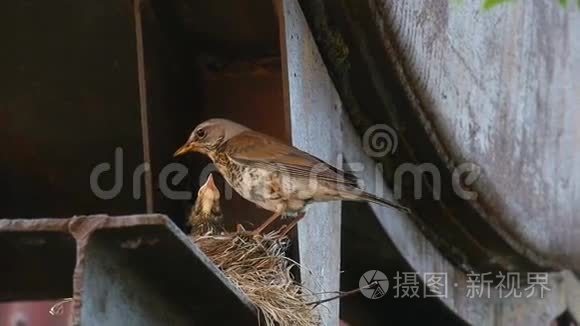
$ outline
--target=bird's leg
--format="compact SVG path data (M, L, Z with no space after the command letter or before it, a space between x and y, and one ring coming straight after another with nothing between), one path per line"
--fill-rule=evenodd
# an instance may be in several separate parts
M277 212L270 217L261 225L251 233L254 235L259 235L271 224L277 219L281 216L281 214Z
M283 237L287 235L297 224L297 223L305 217L305 212L301 212L291 223L284 228L280 234L280 237Z
M242 226L244 225L238 224L236 226L236 232L238 233L242 233L246 232L245 228Z

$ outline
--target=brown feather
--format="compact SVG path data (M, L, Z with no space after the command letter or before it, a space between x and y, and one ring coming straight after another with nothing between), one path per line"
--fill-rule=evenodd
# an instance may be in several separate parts
M357 187L357 178L353 174L342 171L323 161L309 154L294 147L287 145L272 137L258 132L249 130L243 132L229 140L222 145L226 154L232 159L240 163L286 174L291 174L292 176L308 178L314 176L320 180L345 184L351 186Z

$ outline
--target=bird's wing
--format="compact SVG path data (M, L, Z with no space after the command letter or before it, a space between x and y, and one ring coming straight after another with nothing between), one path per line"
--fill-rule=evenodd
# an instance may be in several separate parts
M301 177L305 178L316 177L317 179L336 183L341 183L352 186L357 187L357 178L353 174L342 171L319 159L305 152L285 144L274 138L254 131L246 131L229 140L225 145L227 149L226 154L234 160L244 164L279 172L297 177Z

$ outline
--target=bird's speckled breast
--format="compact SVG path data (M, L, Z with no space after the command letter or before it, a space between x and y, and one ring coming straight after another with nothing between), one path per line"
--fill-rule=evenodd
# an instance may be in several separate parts
M253 167L241 164L231 159L225 154L221 153L215 155L214 162L219 171L234 190L244 198L267 210L275 212L299 211L303 209L305 203L300 200L295 203L289 202L288 190L279 173L272 171Z

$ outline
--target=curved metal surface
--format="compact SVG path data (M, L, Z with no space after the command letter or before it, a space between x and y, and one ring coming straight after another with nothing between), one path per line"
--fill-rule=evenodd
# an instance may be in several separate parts
M580 270L580 247L575 239L580 231L580 220L575 218L575 210L580 206L580 174L573 166L580 166L578 151L580 135L574 128L580 117L573 107L580 102L579 82L574 82L574 72L580 72L580 60L574 60L580 46L580 15L545 2L523 3L490 12L480 12L480 4L472 3L453 6L446 1L397 2L376 0L317 0L301 2L352 121L361 132L375 123L387 123L397 130L400 142L396 155L384 158L386 179L392 182L394 172L400 164L429 162L437 166L442 176L441 201L428 198L413 199L413 185L403 184L403 200L416 211L415 220L432 242L457 266L465 270L504 270L525 271L567 268ZM463 161L480 165L484 172L474 185L479 198L469 201L459 198L453 191L451 173ZM422 178L423 188L432 186L432 181Z

